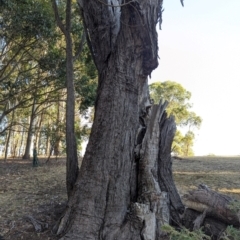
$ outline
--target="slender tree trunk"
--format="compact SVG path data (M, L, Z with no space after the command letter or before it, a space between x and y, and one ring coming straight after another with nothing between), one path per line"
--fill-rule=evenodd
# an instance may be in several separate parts
M29 159L30 157L30 150L32 141L32 137L33 133L32 134L33 129L35 114L35 107L36 99L34 98L33 102L31 115L30 118L28 131L27 136L26 145L24 154L22 158L25 159Z
M66 47L67 81L67 91L66 114L66 136L67 158L67 191L69 197L76 181L78 173L78 164L77 147L74 127L75 113L75 97L74 82L73 59L72 47L71 28L71 1L67 0L67 12L66 19L67 23L66 28Z
M57 108L57 112L56 127L56 135L55 135L56 137L54 147L54 154L56 158L56 160L58 156L60 151L59 151L61 136L60 127L59 123L60 125L60 103L59 99L60 100L58 96Z
M7 160L8 152L9 145L11 133L11 129L10 129L7 134L5 146L4 159L5 162Z
M16 154L17 152L18 140L17 138L14 142L12 149L12 157L14 158L18 155ZM14 139L14 134L13 137Z
M63 33L65 37L66 43L66 80L67 90L66 113L66 149L67 155L66 168L67 166L66 174L67 192L69 198L71 191L72 191L78 175L78 165L77 146L75 134L74 124L75 116L75 100L74 79L73 58L73 54L71 32L71 16L72 16L71 12L72 0L67 0L66 5L66 22L64 26L58 14L57 4L55 0L52 0L54 12L55 14L55 18L59 27Z
M20 143L18 154L18 158L19 157L21 156L21 152L23 144L24 136L24 127L22 127L22 131Z
M48 133L47 132L46 139L45 152L45 156L49 156L50 150L50 134ZM47 124L47 129L50 130L50 125L49 120Z
M36 144L37 152L39 152L39 150L41 139L40 141L41 137L41 129L44 113L44 111L42 111L38 122L36 125L38 126L37 129L36 134L35 132L36 138L35 137L36 141Z
M148 91L147 77L158 64L157 59L157 35L155 27L157 23L161 18L161 0L146 0L131 2L125 1L121 7L109 7L108 5L119 5L122 1L103 1L88 0L79 2L82 8L84 22L88 35L88 40L99 74L99 80L94 121L88 145L74 190L69 198L68 207L60 221L56 232L65 236L61 239L104 239L111 240L116 239L151 240L160 239L161 234L160 225L169 222L170 216L169 204L175 208L175 215L182 211L183 206L177 193L168 194L161 189L159 180L164 179L159 168L163 165L167 171L166 176L171 169L171 164L164 163L171 160L170 153L171 147L159 143L167 141L171 144L175 129L171 122L167 121L163 105L151 107ZM165 184L173 184L170 174ZM176 191L175 187L165 186L166 190Z
M5 147L5 149L4 160L6 161L8 155L9 149L9 145L12 132L13 121L14 121L15 110L14 109L11 116L11 120L8 133L7 136Z

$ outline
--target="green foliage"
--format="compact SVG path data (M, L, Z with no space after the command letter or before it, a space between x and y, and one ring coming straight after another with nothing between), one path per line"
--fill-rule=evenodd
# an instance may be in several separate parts
M220 240L239 240L240 238L240 230L235 228L232 226L228 226L220 238Z
M163 225L161 229L164 232L169 234L170 240L210 240L211 238L203 233L201 229L194 231L192 231L192 232L185 228L182 228L181 231L178 231L174 229L174 228L169 225Z
M233 202L232 200L228 206L229 209L237 213L240 212L240 201L234 200Z
M195 136L193 132L192 131L188 131L184 136L178 129L175 134L172 146L172 152L178 155L185 156L193 156L194 154L193 150L192 149L194 142L194 138Z
M43 0L0 0L0 107L0 133L1 131L0 141L4 143L6 136L6 126L10 125L11 112L15 110L17 118L13 120L16 127L12 127L12 131L19 131L19 136L27 133L29 124L28 119L31 114L31 108L34 97L36 100L36 107L33 134L39 132L40 139L37 147L44 153L49 140L51 143L60 141L61 149L64 149L65 139L64 133L65 117L61 116L60 121L57 121L57 107L60 102L62 115L66 111L66 44L64 35L57 26L52 5L49 1ZM86 43L82 45L82 50L81 54L76 54L80 48L83 32L83 28L77 2L73 0L72 7L72 19L71 17L72 29L71 34L73 42L74 67L74 77L76 104L81 113L87 113L89 108L93 106L95 101L97 85L97 72ZM89 128L80 126L80 120L76 121L77 129L77 140L80 144L83 138L89 134ZM66 1L57 1L60 17L65 25L65 9ZM38 126L40 118L43 112L41 126Z
M150 92L151 97L154 101L157 104L160 100L161 99L169 102L167 110L168 115L172 114L175 118L176 123L179 125L186 125L188 120L189 112L188 110L191 106L189 102L188 102L191 96L191 93L187 91L179 84L175 82L169 81L167 81L163 82L158 82L154 83L149 86Z
M163 82L158 82L154 83L149 86L150 91L150 95L156 104L160 101L160 99L164 100L168 102L168 106L166 110L169 115L173 115L175 119L177 126L186 128L188 129L184 135L178 130L177 131L173 143L172 150L174 154L178 155L191 156L194 154L192 149L194 141L195 136L192 129L200 127L202 120L199 116L197 116L195 112L191 111L192 106L190 103L191 93L185 89L178 83L170 81Z
M2 0L3 3L0 9L1 19L0 23L6 40L14 35L16 37L20 40L35 38L35 39L48 36L49 38L52 33L54 24L53 21L53 15L51 11L51 6L46 1L42 0Z

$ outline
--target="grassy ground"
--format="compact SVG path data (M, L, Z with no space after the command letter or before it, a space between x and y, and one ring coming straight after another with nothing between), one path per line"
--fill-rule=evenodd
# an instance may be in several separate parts
M51 240L56 239L51 230L55 222L59 217L65 206L67 200L65 185L65 159L58 159L60 160L51 159L48 164L45 164L46 159L40 159L41 166L37 168L32 168L32 164L30 160L14 159L10 159L5 162L0 159L0 235L4 236L4 239L13 240ZM173 160L173 171L176 184L180 194L181 195L196 187L201 183L208 185L210 188L232 196L240 201L240 157L195 157L181 160ZM38 220L48 224L48 226L43 233L36 233L32 224L27 221L28 215Z
M196 157L188 158L181 160L174 160L173 166L173 170L175 182L181 196L188 191L195 188L202 183L208 186L212 189L225 194L230 195L236 199L240 200L240 173L239 175L240 167L240 157L225 157L216 156L212 157Z

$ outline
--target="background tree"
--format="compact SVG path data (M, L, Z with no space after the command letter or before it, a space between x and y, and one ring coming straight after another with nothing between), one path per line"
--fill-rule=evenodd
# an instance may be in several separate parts
M151 97L155 102L159 102L161 99L168 102L168 106L166 110L169 116L174 115L176 123L179 128L176 132L173 143L172 148L173 153L177 155L190 156L194 154L192 147L193 147L194 139L195 136L193 132L194 128L199 128L201 124L202 120L200 116L196 115L196 113L190 110L192 106L190 102L191 93L178 83L171 81L167 81L161 82L152 83L149 87Z
M32 146L32 140L27 144L27 135L34 135L37 141L37 146L39 151L44 154L49 154L47 149L48 136L56 138L56 134L51 131L66 131L62 126L66 123L66 118L61 116L61 122L57 121L58 112L56 107L61 104L61 111L66 111L66 104L62 104L66 99L66 42L63 34L58 28L55 23L54 12L51 5L44 0L22 0L24 1L11 0L7 1L3 0L0 5L0 100L0 127L2 142L2 148L7 139L6 133L11 130L11 136L16 136L9 138L9 155L11 147L17 143L18 154L29 156L23 152L29 149L26 145ZM76 103L76 113L73 120L79 122L79 111L93 105L95 93L94 91L88 92L91 89L96 89L96 71L86 44L81 44L83 27L80 23L79 10L75 1L72 6L71 21L72 26L71 31L71 36L73 39L73 47L75 55L74 70L74 81L77 86L77 92L74 92ZM37 111L34 117L35 120L34 127L30 128L28 119L31 114L34 99L36 99ZM60 10L59 14L62 20L65 14L65 1L58 1ZM61 138L62 147L67 144L62 140L67 134L57 133ZM17 117L12 121L11 114L14 110ZM14 142L19 133L21 134L20 141ZM80 125L78 133L79 139L82 132ZM82 55L80 56L80 46L82 46ZM59 141L57 141L55 147L56 152ZM52 126L52 130L48 127Z
M66 85L67 91L66 114L66 133L67 167L66 177L67 189L68 197L72 190L77 178L78 172L78 162L77 145L75 131L75 123L74 125L75 117L75 97L74 74L74 61L81 53L83 49L83 45L85 40L85 34L82 30L78 32L82 32L81 41L79 42L79 46L75 56L74 55L74 40L72 32L72 27L73 23L72 18L73 13L72 2L71 0L66 0L65 13L65 17L64 24L60 17L57 2L54 0L52 0L53 7L57 24L60 29L64 35L66 43ZM76 24L75 28L80 25Z

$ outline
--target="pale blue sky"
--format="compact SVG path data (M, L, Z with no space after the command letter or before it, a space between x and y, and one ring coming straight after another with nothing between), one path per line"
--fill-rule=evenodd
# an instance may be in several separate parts
M234 0L225 1L221 0L184 0L185 5L183 9L179 0L164 0L164 7L162 29L159 33L159 55L160 59L158 69L153 72L150 82L170 80L178 82L184 87L192 93L191 101L194 105L193 110L202 117L203 121L200 131L195 132L197 133L194 149L196 155L206 155L211 153L221 155L240 155L240 50L240 0Z

